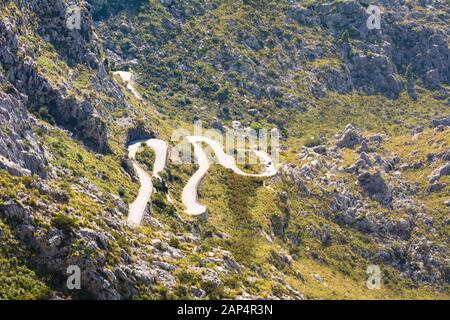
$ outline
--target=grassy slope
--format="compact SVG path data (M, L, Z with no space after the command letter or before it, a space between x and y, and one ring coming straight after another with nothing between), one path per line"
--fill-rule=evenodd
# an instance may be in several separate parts
M232 251L239 261L245 265L258 267L273 273L273 264L286 276L287 282L311 299L409 299L413 298L430 299L449 298L445 291L437 291L430 287L417 286L410 281L400 278L398 272L391 267L383 266L384 282L381 290L368 290L365 283L367 277L365 270L369 262L354 253L354 249L371 251L377 248L371 238L355 230L342 228L317 214L322 208L326 210L326 203L330 200L314 196L310 198L303 197L290 201L291 211L289 231L298 233L301 239L299 245L294 246L285 239L276 238L271 244L260 232L271 233L270 220L274 215L283 216L283 205L280 201L279 192L289 188L283 183L275 184L265 187L259 181L237 176L219 167L213 167L201 187L201 201L209 207L209 224L216 230L232 236L227 241L210 240L216 245L221 245ZM320 227L326 224L332 229L334 239L332 246L324 246L306 231L312 226ZM271 260L271 252L289 251L294 259L292 265L278 265ZM268 294L273 288L269 286L258 294ZM318 282L314 277L314 273L322 276L323 282ZM434 210L440 212L441 218L445 211ZM295 194L295 190L291 189L291 194ZM296 214L297 210L305 214Z
M158 71L153 77L141 76L139 90L147 96L146 102L140 103L124 90L136 114L132 116L142 119L165 139L169 139L171 130L176 127L188 127L188 123L197 116L210 123L224 106L232 110L232 117L249 124L254 120L246 115L233 114L233 110L258 109L264 114L271 114L275 120L287 124L289 150L281 156L283 162L298 163L296 155L300 146L313 137L329 137L350 122L372 132L383 132L393 137L385 149L399 153L402 159L413 160L412 151L419 150L422 159L430 152L440 150L449 145L448 136L428 131L411 145L404 145L410 138L404 125L397 124L396 120L415 126L420 124L427 125L433 116L440 115L445 108L445 102L435 99L432 92L422 91L416 103L404 95L394 101L378 96L369 97L354 93L343 95L331 93L323 99L313 98L304 82L305 73L294 74L284 86L289 93L307 99L314 107L303 113L276 109L273 101L251 99L247 104L236 89L233 80L223 78L220 72L201 59L194 59L196 64L172 42L158 44L167 57L142 64L141 71L146 75ZM292 218L292 232L298 232L302 241L298 247L289 247L282 238L270 243L260 234L261 229L269 232L271 215L284 216L283 204L279 203L279 192L294 189L285 181L265 188L260 181L235 176L219 167L213 167L202 185L201 198L210 209L210 220L202 225L203 230L213 229L231 235L229 240L204 237L204 248L220 246L232 251L240 263L274 272L270 253L283 249L289 251L296 258L291 267L279 266L289 283L310 298L449 298L447 294L436 293L430 288L415 288L399 279L394 270L385 270L389 275L383 291L368 291L364 285L366 261L341 258L352 255L352 246L371 249L371 239L351 230L340 230L337 226L331 225L344 241L325 248L304 231L310 226L320 226L329 222L315 214ZM125 190L124 202L131 202L139 188L120 170L120 158L126 155L124 129L112 121L110 125L114 155L100 158L64 133L54 129L41 133L42 139L53 155L51 162L61 167L69 169L73 174L52 182L71 193L70 207L76 210L83 223L95 218L103 210L89 198L71 190L70 183L84 175L102 191L117 195L119 187ZM237 53L263 62L270 66L279 52L275 49L255 53L238 44L229 22L237 20L237 26L243 30L253 30L252 21L259 19L269 26L273 23L282 23L282 16L273 16L268 12L254 17L235 2L227 2L206 15L193 18L191 22L182 26L183 32L179 39L187 49L197 45L197 37L207 39L201 53L205 56L214 52L218 39L235 48ZM11 280L12 285L0 293L0 297L13 298L46 298L49 291L47 285L21 262L0 260L4 277L14 273L20 278ZM276 289L276 282L260 278L253 283L248 281L246 276L257 276L254 271L237 279L229 279L228 290L217 295L229 297L237 296L236 282L245 283L252 293L266 296ZM38 59L39 70L57 83L61 75L70 74L63 62L53 62L55 52L49 47L45 47ZM418 197L440 222L445 218L445 208L442 203L449 193L448 186L431 197L423 191ZM184 232L187 228L174 214L170 204L160 197L161 206L154 211L155 216L175 231ZM331 199L301 198L291 201L292 212L317 212L326 207ZM141 13L136 19L142 23L142 30L161 27L161 20L167 13L156 1L152 1L157 10ZM181 188L194 168L190 167L176 170L181 177L173 181L172 189L175 205L184 220L191 220L182 213L180 202ZM78 75L74 81L77 94L89 95L92 76L87 69L71 70ZM324 41L306 27L290 26L293 44L299 36L302 41ZM419 173L406 171L407 180L419 183L423 188L431 167ZM211 78L220 83L220 88L229 87L230 94L225 103L218 103L217 96L222 92L211 88ZM2 173L2 192L13 192L16 180ZM192 254L180 263L181 266L196 265L205 254ZM205 89L200 97L190 96L191 81ZM325 66L337 58L332 55L310 63L317 67ZM175 66L180 62L193 66L195 72L181 72ZM145 225L141 230L150 239L159 232ZM198 279L180 274L180 283L198 283ZM119 109L113 119L125 118L130 115ZM319 273L325 281L319 284L310 274ZM150 43L155 40L149 33L141 36ZM42 39L36 38L22 40L42 44ZM194 106L209 108L201 114ZM163 86L164 90L157 90L150 84ZM355 156L348 152L349 164ZM443 226L440 234L449 234ZM312 255L322 257L319 263ZM7 258L7 254L3 253L0 257ZM22 292L18 287L28 288ZM263 125L272 126L263 120ZM11 244L12 251L18 249ZM447 177L442 182L450 182Z
M311 67L322 69L341 65L339 54L325 48L333 39L327 38L323 30L292 24L286 26L282 10L262 10L256 13L241 5L239 1L226 1L202 15L190 15L187 22L180 25L181 32L165 30L162 24L164 18L170 19L170 14L155 1L151 1L150 9L133 18L125 14L120 18L135 24L136 28L129 34L115 33L118 44L124 38L137 36L165 55L156 58L150 54L140 62L142 89L164 114L177 121L200 119L209 124L217 114L229 121L237 119L248 125L255 120L246 114L245 109L256 108L264 115L257 119L265 126L272 127L265 119L270 114L272 122L285 124L284 133L289 150L282 154L282 161L300 165L297 154L302 145L311 141L325 141L348 123L352 123L372 133L383 133L392 138L386 148L385 155L394 152L407 162L413 161L410 151L419 149L422 158L429 152L445 148L442 142L433 146L425 139L435 135L431 132L405 148L404 142L410 140L410 128L429 125L431 119L449 111L446 102L432 92L419 88L419 100L413 101L405 92L395 101L379 95L367 96L354 92L344 95L330 92L323 98L317 99L310 93L305 70ZM290 202L293 212L308 212L312 214L291 218L291 231L301 234L302 243L298 246L290 249L280 238L270 245L259 233L262 229L269 233L271 215L282 216L283 210L278 202L281 190L288 190L295 194L294 188L285 182L267 188L256 186L260 183L232 175L215 166L205 180L200 191L201 198L210 209L209 222L210 227L230 235L230 240L205 239L212 245L221 245L231 250L242 263L267 268L271 267L270 252L283 247L298 257L289 270L285 270L290 283L311 298L443 298L449 295L437 293L431 288L414 288L413 284L399 278L398 273L390 267L383 271L388 275L383 291L370 291L365 288L365 268L368 262L352 254L353 247L372 251L377 249L371 238L353 230L340 229L337 225L330 225L339 236L341 242L325 248L305 231L311 226L319 227L330 222L316 213L328 209L331 200L318 197L296 199ZM247 57L273 71L272 77L280 81L285 93L307 101L310 107L306 112L277 109L277 101L257 99L238 89L238 84L247 84L246 79L235 73L224 74L208 61L225 48L230 55ZM260 30L268 31L277 27L282 28L292 48L297 41L307 45L323 44L324 56L314 60L290 59L302 67L299 71L282 78L279 63L286 52L295 55L296 51L284 52L278 46L254 52L241 43L237 34L242 33L258 36ZM443 222L446 210L442 202L448 194L448 188L431 195L425 192L427 176L432 168L419 172L405 172L408 181L420 180L422 190L417 199L427 204L426 212ZM356 154L348 149L344 156L345 165L355 162ZM312 278L313 273L322 274L326 284L319 283ZM351 189L355 189L353 176L345 175ZM273 289L268 284L261 286L265 295ZM198 96L191 93L197 86L202 90ZM304 280L299 280L294 271L300 271ZM391 218L398 219L402 214L390 213ZM224 117L223 108L231 111ZM447 139L437 134L437 140ZM164 37L156 37L154 30ZM226 91L226 99L219 100ZM207 111L198 111L204 106Z

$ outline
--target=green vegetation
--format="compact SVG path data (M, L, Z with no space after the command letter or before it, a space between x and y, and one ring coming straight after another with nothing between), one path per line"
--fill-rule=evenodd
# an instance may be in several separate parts
M73 231L77 226L77 222L75 218L73 217L68 216L64 214L58 214L51 220L51 224L55 227L59 229L63 230L68 233L72 233Z
M135 199L139 186L122 167L127 152L125 145L128 129L132 126L151 130L167 141L175 128L191 128L192 121L200 119L208 129L219 123L230 127L234 119L255 130L279 128L282 138L281 162L300 167L308 162L298 156L302 146L312 147L328 143L336 133L350 123L370 133L383 133L388 137L377 152L385 158L395 153L406 163L426 162L430 155L448 150L450 143L449 131L439 132L428 129L412 140L410 131L417 126L428 127L433 119L448 114L448 103L441 92L417 87L418 99L412 99L405 91L395 100L378 94L366 95L354 90L344 94L329 90L319 97L312 94L311 79L343 69L345 65L337 45L349 44L351 55L356 53L355 30L338 30L335 35L321 27L286 19L291 6L290 1L226 1L214 0L176 2L170 10L158 0L140 1L127 10L97 13L107 17L97 30L104 43L129 60L137 59L133 69L137 77L137 88L144 98L141 102L133 96L118 77L114 77L126 100L110 94L115 88L101 88L98 71L82 63L69 65L54 46L39 35L36 25L18 34L19 44L35 55L38 74L54 88L61 88L65 98L90 101L107 126L111 153L99 154L84 145L69 133L56 127L51 105L34 105L29 108L39 119L31 125L48 153L52 174L46 183L55 194L35 188L36 177L13 177L0 169L0 295L0 299L46 299L55 293L54 284L33 264L30 249L23 246L14 232L15 222L5 218L2 209L12 201L33 213L33 221L43 233L54 228L64 231L70 257L97 257L105 263L101 268L109 271L120 265L157 261L174 265L175 286L171 289L158 283L150 285L137 284L134 299L194 299L191 286L205 291L207 299L235 298L245 293L264 298L289 295L288 285L311 299L383 299L394 298L449 299L448 283L429 285L411 280L389 265L383 265L383 290L368 290L365 285L368 257L377 256L381 250L375 234L367 234L338 223L333 215L334 187L323 187L305 179L306 192L292 181L280 175L270 179L256 179L236 175L220 166L212 165L199 191L200 202L208 207L208 221L187 216L181 201L183 187L198 167L192 164L170 164L160 180L153 181L156 191L152 195L151 215L140 228L132 229L125 224L127 205ZM442 177L443 189L429 193L428 175L444 163L438 161L415 170L408 168L398 173L413 190L411 197L421 205L414 221L422 214L429 215L433 230L418 222L412 238L403 242L408 247L425 234L430 241L448 239L448 208L444 204L450 193L450 177ZM207 269L219 270L214 262L233 257L241 269L221 274L219 287L204 278ZM393 222L406 217L410 208L389 210L368 199L363 206ZM94 251L77 235L87 228L109 235L102 250ZM325 179L345 181L346 189L360 195L355 174L340 172ZM152 171L156 154L143 144L136 160ZM354 164L360 154L345 148L338 166L348 167ZM0 18L20 19L21 11L9 0L6 9L2 8ZM265 168L260 164L248 165L249 152L241 169L250 173L259 173ZM412 65L401 71L403 79L409 82L417 80ZM7 83L0 86L1 92L12 93L14 88ZM298 4L306 8L323 2L310 0ZM393 244L388 253L398 254L399 242ZM166 245L181 255L176 259L171 257ZM111 2L111 9L123 8L119 0ZM188 234L200 235L200 241L185 239ZM366 222L369 214L363 212L355 218ZM388 183L394 184L399 182L387 176ZM112 71L126 66L116 66L111 62ZM97 58L104 62L103 50Z
M51 296L51 290L34 272L18 262L16 258L4 259L0 257L0 299L13 300L47 299Z
M43 139L49 147L55 157L54 162L56 165L69 170L73 173L64 180L74 182L82 178L86 178L107 195L108 194L118 195L120 189L125 192L122 197L126 202L131 202L136 196L138 186L134 185L121 166L121 161L122 157L117 155L97 155L92 151L82 147L80 143L67 136L64 132L55 129L45 133L39 131Z
M304 146L311 148L317 146L321 144L321 140L318 138L312 137L308 139L304 142Z
M136 160L140 163L145 164L145 165L149 171L150 172L152 172L155 159L155 155L153 149L149 147L144 143L143 144L138 152L136 156Z
M20 244L14 237L7 225L0 217L0 241L2 245L0 249L0 299L49 299L54 291L46 284L46 280L37 275L36 272L26 265L27 258L27 254Z

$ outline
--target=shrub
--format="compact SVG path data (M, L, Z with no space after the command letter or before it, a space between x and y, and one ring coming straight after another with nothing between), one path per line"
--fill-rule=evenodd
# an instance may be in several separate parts
M304 145L307 147L311 148L317 146L321 144L321 140L318 138L311 137L310 139L309 137L309 139L305 141Z
M263 127L259 122L255 122L251 124L250 128L256 131L258 131L264 128Z
M148 170L152 170L156 156L153 150L150 148L144 143L142 144L144 149L144 150L136 155L136 160L141 163L145 164L147 166Z
M185 284L196 285L200 280L200 276L197 274L193 272L185 270L181 270L177 275L178 279L181 282L179 283Z
M179 240L176 238L174 237L169 240L169 245L172 247L179 248L180 244Z
M77 223L76 219L70 216L66 215L59 213L61 214L56 215L51 221L51 225L68 233L71 233L77 227Z
M224 103L225 102L229 99L230 93L229 89L225 87L218 90L217 94L217 98L220 103Z

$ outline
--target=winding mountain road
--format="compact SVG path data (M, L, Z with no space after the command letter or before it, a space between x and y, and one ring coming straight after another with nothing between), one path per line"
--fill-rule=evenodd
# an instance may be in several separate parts
M213 151L219 164L239 175L251 177L268 177L273 176L278 172L270 156L264 152L256 150L252 150L265 166L265 171L260 174L250 174L245 172L238 168L234 157L225 153L222 146L216 141L210 138L202 136L190 136L186 138L194 147L194 151L199 167L199 168L190 179L184 189L182 195L182 201L186 208L187 214L196 216L204 214L207 212L207 208L198 202L198 190L201 182L208 170L210 165L206 154L200 144L205 143L209 145Z
M131 143L128 148L129 156L133 163L133 167L137 173L141 186L137 198L129 207L128 223L135 225L140 225L147 205L153 192L153 187L152 178L160 178L159 173L164 170L167 162L168 149L168 145L165 141L157 139L151 139L144 141L142 140ZM143 143L152 148L156 155L154 164L152 177L140 166L135 159L137 154Z
M142 98L140 94L135 89L133 85L134 81L132 72L122 71L117 71L112 73L114 74L112 75L119 75L121 78L123 82L125 82L127 88L138 100L142 100Z
M202 136L188 136L187 141L193 144L195 156L198 162L199 168L189 180L182 192L182 202L186 209L186 213L193 216L199 216L207 213L207 207L198 202L198 190L202 181L209 169L210 164L201 143L205 143L209 145L213 151L219 164L239 175L251 177L268 177L273 176L278 172L271 158L267 153L257 150L252 150L265 166L265 171L260 174L253 174L247 173L238 168L234 157L225 153L222 146L216 141L210 138ZM153 171L153 178L160 178L159 173L164 170L167 162L168 149L168 145L165 141L157 139L151 139L144 141L136 141L129 145L128 149L129 153L129 157L133 162L133 166L137 173L140 181L141 186L137 198L130 206L128 220L132 225L140 225L147 205L151 198L153 191L152 177L137 163L135 158L143 142L154 150L156 156Z
M265 166L265 171L260 174L253 174L247 173L238 168L234 157L225 153L221 144L210 138L202 136L187 136L187 141L193 145L195 156L198 162L199 168L189 180L182 192L182 202L186 208L187 214L195 216L202 215L207 213L207 207L198 202L198 190L202 180L208 171L210 165L206 154L200 143L204 143L208 144L214 152L217 160L221 165L239 175L251 177L268 177L273 176L278 172L270 156L265 152L254 149L250 149L261 161ZM133 225L138 226L141 224L147 205L149 202L154 189L153 187L152 178L160 178L159 173L165 169L167 163L168 153L168 146L167 142L157 139L151 139L132 142L128 147L128 155L138 176L141 186L137 197L134 202L130 204L129 209L128 222ZM143 143L150 147L154 150L156 154L152 177L136 162L136 155L140 150ZM130 90L137 99L142 100L142 98L133 86L133 76L131 72L121 71L115 71L113 75L119 75L123 81L127 84L127 89Z

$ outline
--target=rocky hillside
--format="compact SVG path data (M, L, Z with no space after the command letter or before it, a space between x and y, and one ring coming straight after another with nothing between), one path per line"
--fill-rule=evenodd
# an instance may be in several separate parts
M81 28L71 30L66 27L68 0L2 0L0 8L0 222L0 299L159 299L272 298L276 299L421 298L449 299L450 127L449 28L450 8L447 1L368 1L144 0L89 0L77 2L81 9ZM170 163L161 183L157 183L142 226L134 228L127 223L128 206L136 197L139 185L125 146L133 140L158 136L168 141L175 128L191 128L193 120L202 120L205 126L222 130L237 123L245 127L280 128L282 137L280 173L269 179L242 177L213 165L200 188L200 198L210 209L207 221L185 215L181 201L181 191L196 166ZM112 72L131 69L136 77L136 87L144 99L137 99ZM366 286L368 264L380 265L383 274L381 290L369 290ZM81 291L66 288L67 266L78 265L82 270ZM376 4L382 8L381 29L367 29L367 5ZM141 155L139 160L151 167L151 162Z

